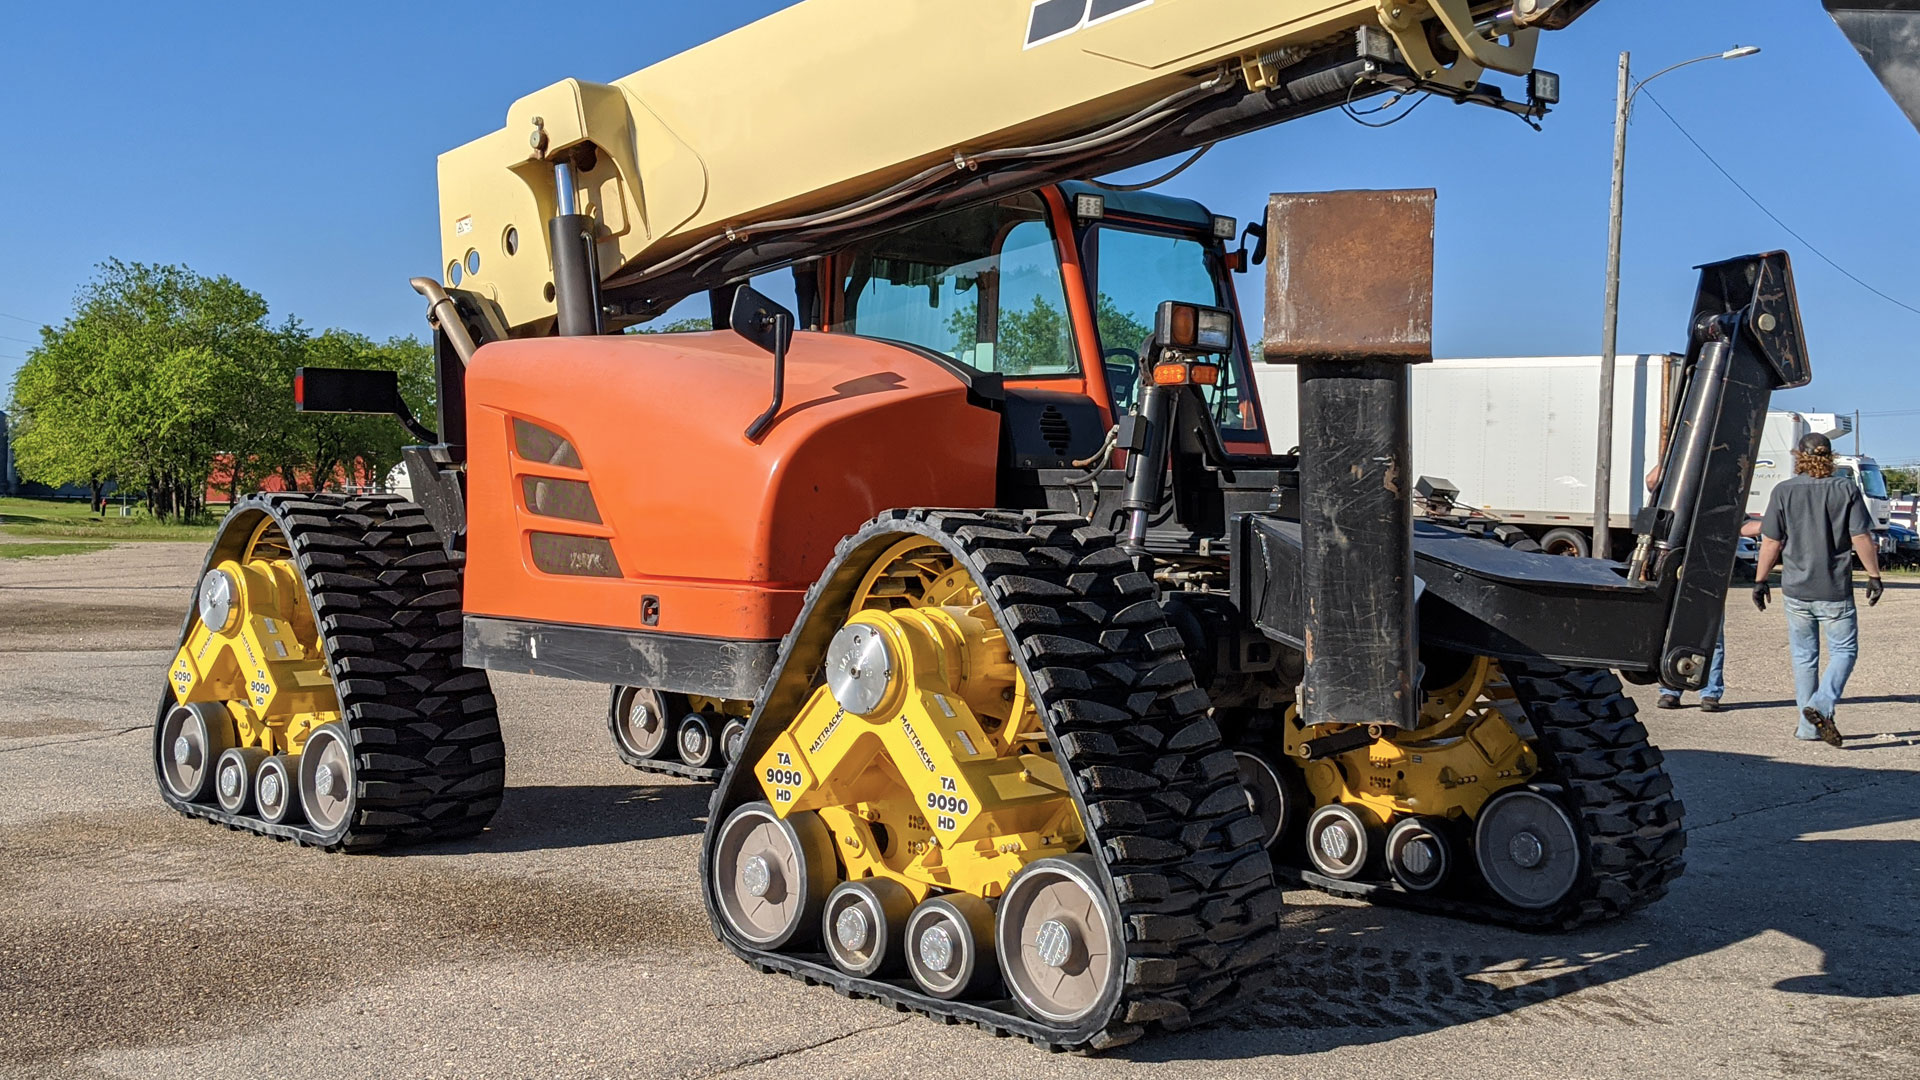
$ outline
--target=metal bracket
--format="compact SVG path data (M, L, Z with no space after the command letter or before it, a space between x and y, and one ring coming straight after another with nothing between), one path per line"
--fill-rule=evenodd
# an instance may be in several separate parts
M1423 82L1461 90L1472 89L1487 69L1523 76L1533 69L1540 31L1495 23L1476 25L1466 0L1378 0L1379 21L1394 40L1405 62ZM1439 59L1428 23L1429 16L1437 20L1446 37L1441 46L1450 46L1459 53L1450 64ZM1506 36L1510 44L1502 44L1496 36Z

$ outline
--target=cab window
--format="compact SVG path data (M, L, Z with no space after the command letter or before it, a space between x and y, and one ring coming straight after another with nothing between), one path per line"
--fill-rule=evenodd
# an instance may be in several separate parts
M938 217L852 247L843 258L843 311L833 330L906 342L939 352L979 370L1017 376L1069 374L1078 370L1055 243L1040 198L1027 195Z
M1101 352L1117 408L1130 408L1139 391L1139 350L1150 332L1159 303L1173 300L1227 308L1232 307L1211 267L1206 246L1191 236L1129 229L1108 225L1094 232L1096 311ZM1202 389L1220 429L1226 433L1249 431L1257 427L1244 356L1237 350L1222 370L1219 385Z

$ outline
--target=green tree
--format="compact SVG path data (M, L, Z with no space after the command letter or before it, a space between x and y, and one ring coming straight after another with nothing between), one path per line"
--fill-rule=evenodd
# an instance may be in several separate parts
M1908 467L1883 467L1882 472L1889 494L1912 493L1920 490L1920 468Z
M1076 353L1065 313L1040 296L1034 296L1026 310L1001 310L998 319L998 337L994 350L996 370L1011 375L1065 370ZM1112 297L1102 292L1097 298L1096 317L1102 350L1116 348L1137 349L1151 329L1123 311ZM948 318L947 330L955 336L954 352L964 353L977 347L979 338L978 300L972 300L956 309Z
M202 507L206 479L216 454L252 415L239 405L267 337L265 300L226 277L205 278L182 266L159 266L110 260L82 292L75 313L58 327L43 329L41 345L31 350L15 381L14 402L24 421L16 453L23 475L50 483L86 482L97 486L109 478L144 494L149 509L161 518L184 518Z

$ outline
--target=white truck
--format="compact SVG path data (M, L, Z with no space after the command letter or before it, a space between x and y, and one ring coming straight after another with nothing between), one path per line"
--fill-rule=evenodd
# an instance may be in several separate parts
M1599 356L1441 359L1412 368L1413 474L1446 480L1460 491L1458 502L1520 527L1553 554L1589 555L1594 506ZM1609 524L1613 530L1612 555L1619 559L1631 551L1633 517L1649 502L1644 478L1661 460L1683 358L1668 354L1641 354L1616 357ZM1260 364L1256 377L1273 448L1283 452L1297 443L1297 381L1292 366Z
M1775 485L1794 474L1793 451L1802 437L1816 431L1835 443L1853 431L1852 418L1846 414L1799 412L1777 410L1768 412L1748 503L1749 515L1762 515ZM1834 453L1835 475L1848 479L1860 489L1869 512L1878 549L1882 555L1892 554L1895 548L1889 529L1892 518L1892 504L1881 469L1871 456Z

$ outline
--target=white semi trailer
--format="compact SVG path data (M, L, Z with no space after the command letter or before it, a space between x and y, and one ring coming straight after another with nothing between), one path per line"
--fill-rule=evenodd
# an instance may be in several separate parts
M1459 501L1520 527L1551 553L1589 555L1594 506L1599 356L1441 359L1414 367L1412 380L1414 475L1444 479L1460 490ZM1662 457L1681 356L1641 353L1616 358L1609 525L1615 531L1611 548L1616 558L1630 550L1633 518L1649 501L1644 479ZM1273 447L1282 451L1297 443L1297 384L1293 367L1260 364L1257 379Z
M1551 553L1584 556L1590 552L1600 356L1439 359L1412 369L1414 475L1443 479L1459 489L1459 502L1518 526ZM1681 357L1669 354L1642 354L1617 357L1609 521L1615 557L1631 549L1633 518L1648 501L1644 478L1663 457ZM1854 430L1848 414L1775 411L1768 413L1748 502L1748 514L1762 514L1775 484L1794 474L1793 449L1809 431L1824 434L1836 443ZM1257 377L1273 447L1285 450L1297 441L1297 385L1293 367L1261 364ZM1891 501L1880 467L1870 456L1835 453L1836 474L1855 482L1866 500L1880 552L1891 553Z

